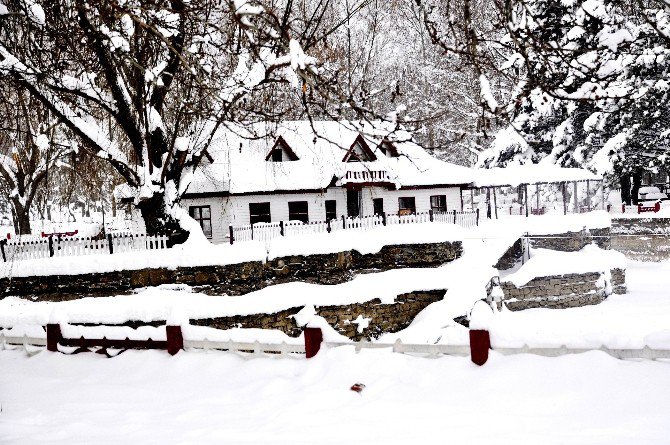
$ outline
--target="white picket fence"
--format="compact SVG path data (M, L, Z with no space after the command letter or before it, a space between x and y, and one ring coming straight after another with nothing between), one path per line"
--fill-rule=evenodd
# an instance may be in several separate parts
M167 236L152 236L144 234L135 234L126 233L122 234L114 234L100 239L89 237L64 237L54 236L47 238L24 237L2 241L0 260L7 262L54 257L93 255L149 250L163 249L167 248Z
M426 212L404 215L379 215L359 217L349 217L327 221L320 221L304 223L300 221L286 221L271 223L257 223L252 225L230 226L231 243L255 240L267 243L268 241L281 236L292 236L321 233L329 233L340 230L365 230L386 225L397 225L436 222L440 223L457 224L466 228L471 228L478 225L478 213L475 211Z
M565 346L531 347L525 345L517 348L492 348L492 350L504 355L530 354L548 357L557 357L570 354L579 354L594 351L600 351L618 359L643 359L647 360L670 359L670 349L651 348L647 346L640 348L610 348L604 345L592 348L569 348ZM275 356L304 356L306 349L304 344L282 342L278 343L244 342L201 340L192 340L184 339L183 346L188 349L219 350L249 354L256 356L270 355ZM356 352L366 349L376 349L389 348L396 353L410 354L428 357L436 357L440 355L467 356L471 353L469 344L416 344L404 343L399 339L394 343L377 343L365 341L353 342L322 342L325 347L353 346ZM31 354L36 353L28 351L27 346L47 346L47 337L8 336L0 329L0 350L4 349L6 345L21 345Z

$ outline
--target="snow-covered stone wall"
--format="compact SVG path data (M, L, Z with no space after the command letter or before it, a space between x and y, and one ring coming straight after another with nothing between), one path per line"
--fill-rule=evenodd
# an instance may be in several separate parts
M314 255L297 255L278 257L266 262L252 261L224 265L168 268L152 268L74 275L60 275L5 278L0 279L0 298L11 295L34 297L40 299L56 301L94 295L113 295L137 288L167 284L183 284L206 287L206 292L215 294L240 295L274 284L297 281L321 284L337 284L350 280L356 272L413 267L435 267L459 258L463 252L462 242L448 242L383 246L377 253L362 254L354 250Z
M620 251L630 259L641 261L661 261L670 259L670 218L617 218L612 220L612 236L611 245L612 249Z
M521 286L517 287L514 283L507 281L500 283L504 294L504 304L511 310L519 310L544 307L551 308L567 308L601 303L609 293L622 294L626 293L625 278L625 269L615 268L610 271L610 277L604 277L602 273L597 272L577 273L550 276L538 277Z
M366 302L347 305L315 306L316 315L323 317L336 331L354 340L378 338L381 334L396 332L407 327L419 312L432 303L439 301L444 297L446 290L434 290L430 291L418 291L398 295L393 304L383 304L378 298ZM297 324L294 316L303 308L296 307L270 314L257 314L190 320L190 325L205 326L220 329L229 329L238 327L247 328L276 329L294 337L298 336L302 330Z

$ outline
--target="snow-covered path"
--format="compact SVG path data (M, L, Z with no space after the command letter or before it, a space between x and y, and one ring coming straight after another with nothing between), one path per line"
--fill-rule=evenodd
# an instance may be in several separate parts
M670 429L667 414L670 410L670 363L618 361L600 352L554 358L523 356L503 357L494 353L487 364L479 369L466 358L445 357L434 359L411 357L384 350L366 350L357 355L351 347L340 347L320 354L313 360L264 358L250 359L222 352L186 352L173 357L159 351L129 352L110 360L94 354L71 356L42 352L29 359L20 351L0 351L0 442L9 444L58 443L301 443L305 444L380 443L623 444L658 444L666 442ZM360 395L348 389L359 381L367 386Z

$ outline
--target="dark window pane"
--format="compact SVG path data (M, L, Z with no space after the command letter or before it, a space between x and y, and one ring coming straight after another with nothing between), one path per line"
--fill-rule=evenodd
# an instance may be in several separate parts
M189 214L198 222L202 229L206 237L210 238L212 237L211 214L210 206L189 206Z
M446 195L435 195L430 197L430 199L431 209L435 212L447 212Z
M281 148L277 148L272 151L272 161L275 162L282 162L282 150Z
M326 200L325 203L326 216L326 220L330 220L337 219L336 204L336 200Z
M268 201L263 203L250 203L249 206L250 220L250 224L254 224L259 222L263 222L267 223L271 222L270 204Z
M376 198L374 199L373 200L373 210L375 215L381 215L384 213L383 198Z
M399 208L399 215L403 215L412 214L416 213L415 197L402 197L398 198Z
M308 213L308 205L307 201L294 201L288 203L289 213L289 220L299 220L305 223L309 222Z

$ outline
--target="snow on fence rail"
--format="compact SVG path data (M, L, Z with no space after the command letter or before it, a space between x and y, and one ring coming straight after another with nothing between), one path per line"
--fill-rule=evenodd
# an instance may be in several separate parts
M249 353L256 355L269 354L287 356L292 354L312 358L318 353L322 345L329 347L354 346L355 350L389 348L395 353L416 354L434 357L440 355L470 356L473 362L481 366L488 360L489 349L504 355L529 354L551 357L595 351L604 352L618 359L670 359L670 349L652 348L609 348L604 345L598 348L569 348L565 346L532 348L527 345L515 348L492 348L488 330L470 330L470 344L455 345L443 344L406 344L399 339L394 343L373 343L365 341L353 342L324 342L321 328L305 328L303 332L304 343L274 343L219 341L184 339L181 326L165 325L166 333L165 340L152 340L152 338L132 339L83 338L64 338L59 324L47 324L46 329L46 337L9 336L0 330L0 350L7 345L23 345L28 353L27 345L46 346L48 351L72 353L90 351L89 348L99 348L96 352L112 357L107 349L163 349L174 355L186 348L210 350L210 349ZM62 347L76 347L75 351L67 351Z
M272 223L256 223L252 225L229 226L229 237L230 243L255 240L266 242L281 236L291 236L320 233L329 233L339 230L365 230L380 226L434 222L457 224L463 227L468 228L477 226L479 222L479 211L455 211L437 212L432 211L405 215L388 215L384 214L371 216L357 217L344 217L327 221L304 222L300 221L283 221Z
M0 240L0 258L5 262L54 257L105 254L109 254L142 250L167 249L167 236L154 236L143 234L136 234L124 233L122 234L109 234L105 237L69 237L51 236L39 239L31 238L21 238L6 240Z

